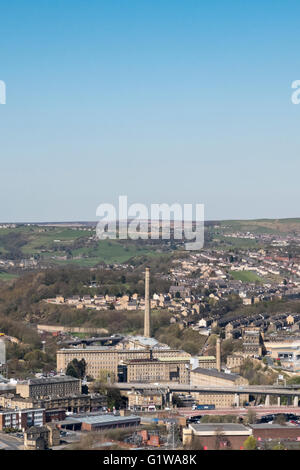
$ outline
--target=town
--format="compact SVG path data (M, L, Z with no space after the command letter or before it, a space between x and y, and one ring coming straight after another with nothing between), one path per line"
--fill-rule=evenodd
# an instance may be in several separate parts
M39 266L41 257L35 257L36 262L18 270L7 268L7 274L13 272L18 278L3 281L2 298L6 298L14 287L30 278L29 290L36 281L42 294L28 304L27 319L32 342L40 342L40 349L27 347L21 334L13 335L18 331L2 320L0 342L0 440L2 448L25 449L105 448L184 449L269 449L277 446L296 450L300 436L300 378L300 255L295 247L298 234L274 236L231 230L224 234L224 240L256 240L257 248L229 246L225 248L216 240L199 252L167 249L168 270L161 271L161 260L156 264L148 258L149 265L128 260L92 268L66 269L52 266ZM3 229L15 230L14 226Z

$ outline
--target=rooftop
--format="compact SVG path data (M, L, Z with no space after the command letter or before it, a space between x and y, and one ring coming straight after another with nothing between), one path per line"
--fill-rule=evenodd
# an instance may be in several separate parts
M163 347L168 349L170 348L165 345L161 345L155 338L150 338L146 337L139 335L141 336L130 336L126 338L127 340L132 341L136 341L145 346L159 347Z
M248 435L252 434L251 429L241 424L229 423L207 423L203 424L189 424L189 428L193 430L195 434L200 435L214 435L218 432L222 432L222 434L229 435Z
M88 415L74 415L65 419L65 420L60 423L64 424L81 423L85 423L93 425L105 425L116 424L131 421L140 421L140 417L135 415L123 416L117 416L110 414L104 414L91 416L90 414Z
M299 435L300 433L299 427L291 424L282 425L278 424L264 423L260 423L256 424L253 424L249 425L251 428L259 430L260 429L296 429L299 431Z
M220 372L216 369L212 368L213 369L206 369L198 367L192 370L193 373L198 373L200 374L209 376L223 379L234 382L238 377L239 379L239 375L231 373L228 373Z
M58 375L58 376L36 378L34 378L24 381L22 381L18 382L18 385L32 385L49 384L60 383L77 381L81 380L74 377L65 375Z
M216 360L215 356L198 356L197 358L199 361Z
M36 412L36 411L40 412L44 412L45 410L45 408L27 408L23 409L9 408L2 408L4 409L0 409L0 414L4 414L19 413Z

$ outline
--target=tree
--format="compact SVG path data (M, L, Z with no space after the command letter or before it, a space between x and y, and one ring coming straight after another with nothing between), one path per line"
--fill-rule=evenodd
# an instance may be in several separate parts
M243 446L245 450L255 450L257 447L257 441L254 437L254 436L251 435L244 441Z
M119 390L115 388L107 388L106 395L107 393L107 403L109 408L113 408L114 407L118 409L124 407L126 404L126 399L120 395L120 390Z
M215 433L215 450L226 449L228 449L228 451L231 447L231 443L224 433L222 427L218 427Z
M256 413L253 409L249 408L248 407L247 416L247 420L248 424L255 424L257 419L257 417Z
M290 385L294 384L298 385L299 384L300 386L300 376L295 376L297 377L293 377L289 379L288 378L287 384Z
M116 374L113 372L109 370L101 370L97 379L101 384L111 384L115 382L116 382Z
M279 442L280 443L277 443L274 447L273 445L272 450L285 450L285 449L284 445Z
M183 402L179 397L177 394L173 394L172 399L172 404L178 407L182 407L183 406Z
M192 341L188 341L184 343L183 344L182 346L183 350L192 355L196 355L199 351L199 347L198 345L191 342Z
M69 375L75 377L79 379L83 379L85 376L86 367L86 363L84 359L81 359L79 362L75 357L68 365L66 371L66 375Z

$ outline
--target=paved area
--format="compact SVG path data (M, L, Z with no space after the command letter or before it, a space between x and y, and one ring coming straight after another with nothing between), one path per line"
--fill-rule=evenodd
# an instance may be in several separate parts
M23 439L17 438L15 436L11 436L8 434L0 432L0 449L3 450L22 450L23 448Z

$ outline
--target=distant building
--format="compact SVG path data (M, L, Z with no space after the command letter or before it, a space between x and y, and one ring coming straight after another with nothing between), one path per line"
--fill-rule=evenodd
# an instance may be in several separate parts
M51 424L48 424L44 426L33 426L26 430L24 434L24 450L46 450L52 447L60 444L60 435L59 430L56 426Z
M209 369L197 368L192 370L190 374L191 378L191 385L202 386L223 386L228 387L238 385L248 385L248 380L239 375L230 373L219 372L218 370L214 369Z
M124 365L127 369L126 374L128 383L138 383L171 382L184 384L188 384L190 380L190 359L185 357L181 358L157 358L135 359L127 361L124 361Z
M242 355L237 354L233 354L228 356L227 357L226 367L229 369L233 369L237 368L241 366L245 360L245 357Z
M189 297L190 295L190 289L184 286L174 285L176 286L171 286L169 290L169 292L174 298L177 294L178 295L182 298Z
M197 358L193 359L193 360L195 364L193 367L194 368L198 367L208 369L215 369L217 365L216 358L215 356L198 356Z
M149 348L140 344L136 349L131 349L127 348L121 349L122 345L118 345L116 348L104 347L93 347L66 349L57 350L57 370L60 371L65 372L68 365L75 358L79 360L84 359L87 365L86 370L86 374L94 378L98 378L102 371L110 372L115 379L119 372L118 367L122 362L134 359L144 359L149 357ZM167 348L169 347L153 347L153 358L173 358L185 356L185 357L189 358L191 355L183 351ZM147 342L147 346L152 344L152 338L143 338Z
M266 351L264 345L264 343L260 328L258 327L249 326L244 328L242 334L243 343L243 347L244 353L250 356L260 356L265 355Z
M163 404L163 391L159 390L154 390L150 391L144 390L142 394L140 391L133 390L127 393L128 401L128 409L135 411L147 411L150 406L155 406L156 410L162 408Z
M248 380L236 374L220 372L216 369L208 369L196 368L191 371L190 376L190 381L191 385L199 386L203 387L207 386L208 388L212 387L232 387L248 385ZM249 402L249 395L246 393L238 394L222 392L214 391L209 391L205 392L192 392L192 394L198 404L213 404L217 408L237 406L246 401Z
M24 431L29 427L34 426L42 426L45 422L45 409L38 408L36 409L25 409L21 410L13 409L6 409L0 410L0 431L4 431L4 430L9 428L13 428Z
M296 372L300 372L300 340L296 338L296 340L272 341L265 343L267 350L271 357L276 361L280 361L283 366Z
M259 440L265 439L269 440L270 439L286 439L290 440L290 439L299 441L300 437L300 427L287 424L285 425L273 424L275 423L269 424L263 423L261 424L252 424L248 426L252 429L254 437Z
M252 434L252 430L242 424L228 423L209 423L205 424L189 424L188 428L183 428L183 444L188 445L194 443L202 446L206 450L239 450L243 448L244 441Z
M68 376L53 376L55 377L37 378L31 379L22 382L18 382L16 386L16 393L25 398L33 397L40 398L56 396L63 397L81 393L81 380L74 377Z
M112 414L100 414L98 415L91 415L75 416L69 417L65 420L59 424L60 428L65 429L71 429L85 431L104 431L108 429L123 428L134 428L140 425L141 419L139 416L132 415L126 416L116 416Z
M60 414L61 410L68 411L75 413L96 411L107 405L107 397L103 395L99 394L88 395L84 394L76 394L62 397L56 396L55 397L39 398L34 397L28 398L24 398L19 395L7 394L0 395L0 406L7 408L31 409L34 408L45 408L46 411L46 421L52 421L47 416L49 416L47 413L50 409L56 415Z

